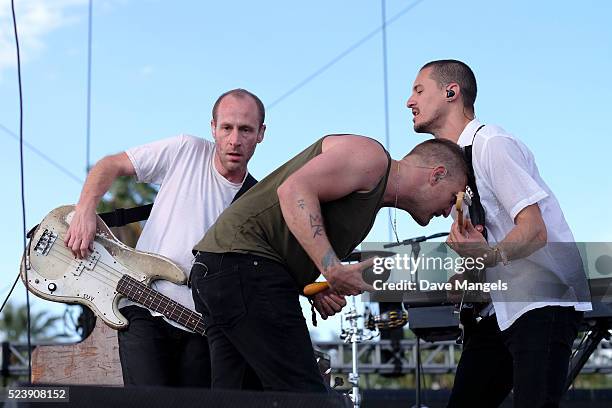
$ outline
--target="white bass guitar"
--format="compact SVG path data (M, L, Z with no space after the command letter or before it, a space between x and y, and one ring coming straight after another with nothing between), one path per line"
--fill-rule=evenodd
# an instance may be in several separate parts
M74 212L74 206L62 206L51 211L36 228L31 236L21 263L21 278L32 293L44 299L56 302L81 304L87 306L111 328L120 329L128 326L128 320L118 311L118 300L124 297L155 311L197 333L204 335L205 328L201 315L149 287L153 280L164 279L177 284L184 284L186 279L182 270L170 260L160 255L143 252L132 249L116 239L106 224L98 217L96 234L93 244L93 251L87 259L77 259L63 242Z

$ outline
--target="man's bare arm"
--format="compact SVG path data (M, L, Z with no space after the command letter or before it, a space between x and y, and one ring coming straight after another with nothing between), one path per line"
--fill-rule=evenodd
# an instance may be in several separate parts
M498 246L509 260L524 258L546 245L547 241L547 230L539 208L538 204L532 204L521 210L516 216L514 221L515 225Z
M524 258L546 245L547 239L547 230L538 205L532 204L521 210L514 220L515 226L497 246L508 261ZM465 257L481 257L486 255L486 266L491 267L502 261L499 254L489 247L479 229L466 220L464 232L459 232L457 222L453 223L449 237L447 241L459 254Z
M282 212L289 229L324 276L332 288L344 295L357 294L368 288L360 275L366 264L342 265L330 244L325 228L325 222L321 213L321 202L333 201L356 191L367 191L372 189L380 180L387 168L387 156L379 145L370 139L354 136L335 136L324 140L322 153L313 159L292 175L281 185L277 191ZM326 145L327 140L333 141Z
M118 154L104 157L92 168L88 175L80 196L79 201L76 206L75 213L72 220L65 239L65 243L71 250L76 257L83 258L89 256L89 250L95 234L96 226L96 208L101 198L108 190L117 177L127 175L135 175L135 170L126 153L124 152Z

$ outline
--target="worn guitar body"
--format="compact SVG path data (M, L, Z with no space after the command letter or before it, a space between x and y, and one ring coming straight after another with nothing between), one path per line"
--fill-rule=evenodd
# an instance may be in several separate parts
M21 264L21 277L30 291L42 298L56 302L81 304L88 307L109 326L117 330L127 326L128 320L118 311L118 301L123 296L154 310L196 332L204 334L204 327L200 315L148 287L153 280L164 279L179 284L186 283L183 271L169 259L159 255L136 251L117 240L103 221L98 217L97 230L93 246L93 253L86 259L76 259L64 242L67 231L74 212L74 206L62 206L50 212L39 225L32 236Z

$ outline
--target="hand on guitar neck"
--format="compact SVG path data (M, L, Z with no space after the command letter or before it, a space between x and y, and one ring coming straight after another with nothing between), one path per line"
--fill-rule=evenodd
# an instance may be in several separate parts
M462 234L466 231L466 228L473 229L478 232L482 234L483 230L483 225L478 225L472 226L470 220L464 216L464 212L463 207L465 203L468 206L470 206L472 202L470 197L464 192L458 192L456 199L455 207L457 215L456 222L459 233Z

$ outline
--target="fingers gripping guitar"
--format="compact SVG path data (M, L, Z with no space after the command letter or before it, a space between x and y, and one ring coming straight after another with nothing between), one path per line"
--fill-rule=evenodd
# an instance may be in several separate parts
M69 226L64 238L64 241L67 247L71 250L75 257L80 258L86 258L91 252L93 248L93 242L98 228L96 215L94 210L84 210L76 207L70 221Z
M97 217L97 231L92 247L93 252L83 259L75 258L71 250L64 243L74 209L74 206L63 206L54 210L45 217L32 236L21 265L21 277L25 281L27 268L27 288L36 295L51 301L67 303L79 303L87 306L108 325L117 329L127 326L127 320L118 310L118 300L123 296L156 311L194 331L203 334L204 328L199 314L181 305L147 286L154 279L165 279L175 283L184 283L185 276L182 270L170 260L162 256L135 251L118 241L101 219Z

